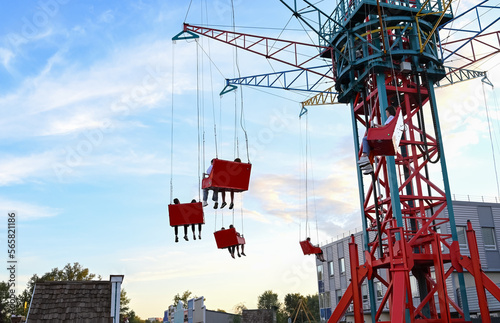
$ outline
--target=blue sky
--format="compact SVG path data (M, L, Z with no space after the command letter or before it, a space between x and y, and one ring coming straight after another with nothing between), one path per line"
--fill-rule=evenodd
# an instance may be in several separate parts
M3 4L0 16L0 143L0 204L3 215L12 209L19 212L19 282L21 291L30 277L76 261L106 278L111 274L125 274L124 286L132 300L131 307L142 317L161 316L176 294L188 289L198 296L205 295L207 308L231 311L238 302L255 308L258 295L271 288L283 298L288 292L317 293L314 258L302 256L298 241L305 236L305 159L306 118L297 118L305 94L273 90L245 88L218 98L226 78L236 77L238 66L242 76L291 69L238 50L236 67L233 47L203 39L197 44L192 41L182 41L172 44L171 38L181 30L183 21L232 27L231 1L194 2L188 11L188 1L84 1L42 0ZM324 242L361 226L350 116L347 105L311 107L307 120L309 180L309 221L318 222L319 230L311 228L313 240ZM235 127L235 108L241 110L241 90L248 139L253 167L250 190L236 197L235 225L240 230L243 216L247 258L232 260L226 250L217 250L212 233L216 228L230 223L232 215L227 209L220 213L206 207L202 240L174 243L173 229L168 224L167 206L170 200L170 180L173 179L173 195L184 202L198 197L198 167L205 168L215 152L213 126L217 126L219 158L232 159L237 154L246 162L245 139L240 127ZM437 91L452 193L459 195L496 196L497 190L482 87L479 79ZM309 42L309 37L279 1L233 1L236 25L268 28L238 28L243 32L278 37L286 24L288 29L280 36ZM485 87L492 128L494 150L499 151L498 90ZM200 76L198 91L203 115L200 129L205 131L205 154L199 154L197 108L197 69ZM499 85L498 60L496 56L477 67L489 71L490 81ZM238 152L234 151L235 132L238 138ZM174 127L173 148L170 135L172 123ZM461 11L472 3L462 1ZM0 221L4 233L7 221Z

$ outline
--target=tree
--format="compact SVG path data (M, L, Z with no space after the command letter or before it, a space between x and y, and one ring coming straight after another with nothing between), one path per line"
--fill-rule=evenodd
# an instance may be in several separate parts
M297 309L299 302L299 300L304 297L299 293L295 293L291 294L290 293L285 296L284 301L284 310L287 315L293 319L294 314Z
M275 310L279 309L281 305L278 300L278 294L272 292L272 290L268 290L258 297L258 306L257 304L258 309L275 309Z
M303 304L309 311L312 315L315 322L319 322L320 319L318 294L304 296L299 293L292 294L287 294L284 299L284 310L288 317L294 319L297 313L296 312L299 305L299 301L302 299ZM306 314L302 313L298 314L296 322L300 323L307 322Z
M120 321L121 323L124 319L124 317L128 317L130 316L129 312L134 312L132 311L131 311L128 305L130 303L130 299L127 297L126 292L124 289L121 289L120 298Z
M183 302L183 306L186 310L187 309L187 305L188 299L192 298L194 297L189 297L193 294L188 290L187 290L180 296L178 292L174 297L174 307L177 307L178 302L181 301ZM197 296L193 296L195 297Z
M8 315L8 305L9 299L8 288L8 284L4 282L1 282L0 285L0 323L5 323L9 322Z
M128 314L127 312L127 317L129 321L129 323L146 323L146 321L141 319L140 317L136 316L135 312L132 309Z
M237 303L233 308L235 315L233 318L233 323L240 323L242 319L242 314L243 310L245 310L248 308L243 304L245 303Z
M319 298L318 294L313 294L315 295L307 295L307 305L311 313L313 314L315 321L319 322L320 320L320 313L319 302Z

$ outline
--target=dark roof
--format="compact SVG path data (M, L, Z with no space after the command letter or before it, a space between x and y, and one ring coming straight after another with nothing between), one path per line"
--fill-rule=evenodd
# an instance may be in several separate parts
M28 316L29 323L64 323L68 322L75 323L108 323L112 322L111 313L111 281L67 281L65 282L50 282L36 283L35 289Z

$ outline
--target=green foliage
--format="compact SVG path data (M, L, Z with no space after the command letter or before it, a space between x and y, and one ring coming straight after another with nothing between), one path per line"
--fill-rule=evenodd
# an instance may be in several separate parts
M120 315L124 314L129 312L130 310L129 306L130 300L127 296L126 291L123 289L121 289L120 300Z
M140 317L136 316L135 312L132 309L131 311L126 314L128 315L124 315L128 318L129 323L146 323L146 321L141 319ZM120 321L123 322L123 320Z
M289 318L294 318L301 299L302 299L303 305L306 306L312 316L312 322L320 322L318 295L319 294L304 296L299 293L290 293L285 296L283 306L278 299L278 295L270 290L268 290L258 297L258 303L257 307L260 309L272 309L276 310L276 319L277 323L287 323ZM307 317L302 309L297 318L296 323L301 323L308 322Z
M319 298L318 294L313 294L315 295L307 295L306 297L307 301L307 305L309 310L313 316L315 321L318 322L320 321L320 313L319 302Z
M243 310L247 310L247 307L243 304L245 303L239 303L237 304L233 307L233 309L234 313L240 315L242 314Z
M258 309L278 309L282 306L278 300L278 294L272 292L272 290L268 290L258 297L258 303L257 305Z
M186 310L187 308L187 303L188 299L195 298L196 298L196 296L190 297L192 294L192 292L188 290L185 290L181 297L179 293L177 293L174 297L174 307L177 307L178 302L181 301L183 302L183 306Z
M7 310L8 304L8 284L4 282L1 282L0 285L0 323L6 323L10 321L8 318L7 313L8 315L8 308Z
M293 319L299 303L299 301L303 296L299 293L295 293L291 294L287 294L284 299L284 303L285 307L284 309L286 314Z

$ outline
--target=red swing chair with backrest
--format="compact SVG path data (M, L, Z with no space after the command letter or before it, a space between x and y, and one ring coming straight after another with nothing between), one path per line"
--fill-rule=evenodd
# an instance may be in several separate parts
M248 163L237 162L218 159L214 159L211 172L208 177L207 177L202 180L202 189L212 189L236 192L248 191L251 168L252 164Z
M214 232L214 235L217 245L218 248L221 249L227 248L231 246L241 245L245 244L245 238L239 235L235 228L228 228L230 229L225 229Z
M201 202L194 203L172 204L168 205L169 216L170 222L170 227L179 226L195 224L204 224L204 218L203 207Z
M301 247L304 254L305 255L317 254L321 254L322 252L321 248L313 245L312 244L309 240L306 239L306 240L300 242Z
M367 137L368 143L371 149L370 152L370 159L372 160L374 156L386 155L387 156L391 155L393 156L397 154L397 150L404 130L404 126L401 108L399 107L396 112L396 114L392 120L386 125L381 127L368 129Z

